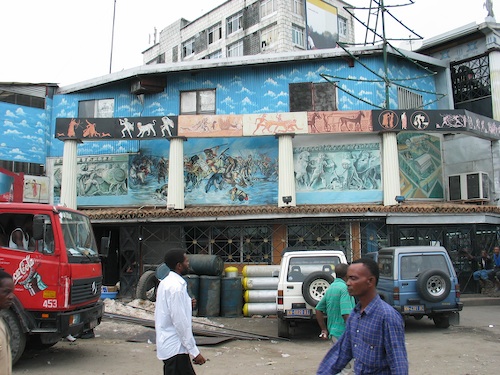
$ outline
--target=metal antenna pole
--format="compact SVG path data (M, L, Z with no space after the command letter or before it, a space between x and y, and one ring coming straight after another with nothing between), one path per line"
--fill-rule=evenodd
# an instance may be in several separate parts
M113 49L114 37L115 20L116 6L116 0L114 0L113 20L112 25L111 47L110 56L109 74L111 74L112 68Z

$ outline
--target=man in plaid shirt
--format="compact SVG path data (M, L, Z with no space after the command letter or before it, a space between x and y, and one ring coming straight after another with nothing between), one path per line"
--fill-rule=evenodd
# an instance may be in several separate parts
M396 310L381 299L376 290L379 276L378 264L371 259L362 258L354 262L349 266L347 276L347 285L349 293L353 296L357 297L359 301L348 319L345 332L328 352L320 364L316 375L338 374L348 364L351 359L355 359L354 364L354 374L407 375L409 371L404 332L404 320Z

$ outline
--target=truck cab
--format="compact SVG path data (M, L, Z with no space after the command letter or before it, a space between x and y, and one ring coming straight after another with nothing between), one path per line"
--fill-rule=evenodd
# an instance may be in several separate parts
M61 207L42 204L16 203L0 203L0 267L13 276L15 301L11 309L1 312L11 331L13 362L17 361L23 352L27 344L39 347L48 347L70 334L77 335L94 328L100 323L103 313L103 304L100 298L102 279L102 269L97 247L89 219L78 211Z

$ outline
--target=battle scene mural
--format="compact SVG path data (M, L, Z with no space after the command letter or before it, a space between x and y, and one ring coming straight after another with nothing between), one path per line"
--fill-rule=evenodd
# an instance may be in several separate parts
M442 199L444 195L442 172L441 143L439 137L428 134L420 133L399 133L397 136L400 172L401 194L408 198L422 198L427 199L431 198Z
M259 137L257 138L231 138L191 139L184 145L185 199L185 205L209 204L214 205L253 205L276 204L278 192L278 141L273 137Z
M327 145L307 146L294 148L294 161L297 202L301 204L320 204L358 202L373 202L382 200L380 149L380 143L361 143L359 144Z

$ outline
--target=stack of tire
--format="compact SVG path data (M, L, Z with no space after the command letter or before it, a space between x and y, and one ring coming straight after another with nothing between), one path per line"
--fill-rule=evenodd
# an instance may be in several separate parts
M247 317L255 315L275 315L277 312L276 303L278 279L278 275L280 267L279 265L245 265L242 271L243 278L242 283L244 292L243 295L245 302L243 306L243 315Z

